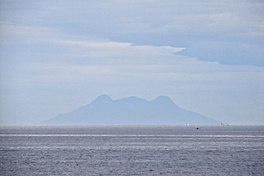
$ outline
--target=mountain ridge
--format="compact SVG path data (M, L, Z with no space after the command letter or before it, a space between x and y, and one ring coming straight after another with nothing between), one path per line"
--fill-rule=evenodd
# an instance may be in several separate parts
M149 125L166 125L170 124L177 125L216 125L220 124L220 122L195 112L190 111L180 107L175 104L172 99L167 96L159 96L152 100L146 100L142 98L134 96L127 97L121 98L114 100L108 95L104 94L99 96L89 104L80 107L70 112L62 114L43 122L43 124L48 125L142 125L140 124Z

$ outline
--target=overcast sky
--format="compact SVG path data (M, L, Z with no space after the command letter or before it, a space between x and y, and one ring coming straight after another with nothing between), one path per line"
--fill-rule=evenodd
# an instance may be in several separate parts
M91 101L101 94L107 94L114 99L129 96L138 96L150 100L160 95L166 95L172 98L177 105L229 124L264 124L264 2L260 0L144 0L98 0L94 1L84 0L56 0L0 0L0 125L9 124L32 124L72 110Z

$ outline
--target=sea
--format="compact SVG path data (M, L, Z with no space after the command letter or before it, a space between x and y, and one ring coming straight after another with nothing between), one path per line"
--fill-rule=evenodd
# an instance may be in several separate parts
M7 176L86 176L116 176L120 175L135 176L149 175L186 176L264 176L264 126L49 126L10 126L8 127L0 127L0 176Z

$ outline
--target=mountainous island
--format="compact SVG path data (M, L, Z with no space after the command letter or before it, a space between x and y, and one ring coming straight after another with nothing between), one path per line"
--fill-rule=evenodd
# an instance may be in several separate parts
M169 97L165 96L160 96L150 101L137 97L133 96L114 100L107 95L101 95L89 104L80 107L68 113L62 114L43 122L42 124L49 125L189 125L219 125L220 122L202 115L182 108L177 106Z

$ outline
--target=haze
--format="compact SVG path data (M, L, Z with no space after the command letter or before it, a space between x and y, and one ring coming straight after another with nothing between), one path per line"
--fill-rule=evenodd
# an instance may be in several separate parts
M264 12L264 2L256 0L218 0L214 1L206 0L199 1L191 0L155 0L151 1L147 0L134 1L130 0L89 1L79 0L80 1L0 0L0 125L16 125L35 124L64 112L68 112L95 99L98 95L107 94L116 99L121 97L136 96L150 100L160 95L169 96L179 106L205 115L225 123L236 125L264 125L264 28L263 24Z

